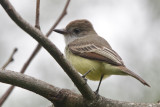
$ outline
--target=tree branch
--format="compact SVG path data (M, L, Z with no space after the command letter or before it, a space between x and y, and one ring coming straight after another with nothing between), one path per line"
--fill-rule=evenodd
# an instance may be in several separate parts
M98 96L94 99L92 100L88 100L84 99L81 95L74 93L72 91L65 89L61 89L53 86L47 83L29 76L19 73L7 70L0 70L0 82L1 82L14 85L31 91L40 95L44 97L53 103L55 107L156 107L160 106L160 104L139 103L132 103L120 101L113 100L104 98L105 97Z
M61 14L55 23L54 25L53 23L53 25L47 33L46 36L47 38L51 33L60 22L67 13L67 9L70 2L70 0L67 0L67 1ZM24 73L32 60L37 54L41 48L41 46L42 45L38 44L30 56L26 62L23 66L20 72L23 73ZM14 88L14 86L10 86L9 88L0 99L0 106L2 106L2 105L11 93ZM38 27L36 28L40 29L39 20L39 16L40 12L38 11L40 11L39 6L40 8L40 0L37 0L37 2L36 6L37 4L36 9L36 20L35 24L36 22L35 27Z
M0 81L4 83L10 84L26 89L40 95L53 102L55 102L59 100L63 100L62 99L58 99L58 97L62 97L61 96L57 94L61 94L63 93L59 93L65 90L66 91L69 93L73 93L71 91L63 89L64 90L62 90L51 85L47 83L40 80L38 80L32 77L19 73L7 70L0 70ZM76 94L74 95L79 95L77 94ZM62 96L67 96L65 95L64 95Z
M94 93L88 85L81 77L72 67L67 61L64 57L63 55L52 42L45 37L40 30L37 29L24 20L16 11L13 7L8 0L0 0L0 2L2 6L8 14L13 21L26 32L41 44L51 55L59 64L67 74L72 80L83 96L84 97L89 100L95 98L95 94Z

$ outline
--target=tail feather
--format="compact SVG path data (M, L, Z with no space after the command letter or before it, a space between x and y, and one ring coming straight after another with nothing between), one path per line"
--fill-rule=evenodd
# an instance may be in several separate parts
M151 86L144 80L139 76L125 67L120 67L121 70L131 76L135 78L141 82L143 84L149 87Z

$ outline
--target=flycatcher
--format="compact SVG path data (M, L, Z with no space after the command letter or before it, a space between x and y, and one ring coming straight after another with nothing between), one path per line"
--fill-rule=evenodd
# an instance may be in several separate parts
M72 64L75 69L87 78L91 80L93 80L100 81L98 87L96 91L97 94L99 90L99 89L102 79L103 79L112 75L127 75L131 76L135 78L145 85L149 86L150 88L150 85L146 82L139 76L133 72L128 69L124 64L120 56L114 51L106 40L98 35L94 29L92 25L89 21L85 20L76 20L71 22L65 27L67 28L63 29L55 29L54 31L56 32L64 35L66 44L65 52L67 60Z

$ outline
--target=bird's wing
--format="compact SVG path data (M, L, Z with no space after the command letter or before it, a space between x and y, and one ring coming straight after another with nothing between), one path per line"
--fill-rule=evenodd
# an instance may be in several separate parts
M106 47L100 47L93 44L81 44L77 45L68 45L69 50L74 54L85 58L96 60L100 61L104 61L105 62L113 65L124 66L123 62L121 58L115 51L110 48Z

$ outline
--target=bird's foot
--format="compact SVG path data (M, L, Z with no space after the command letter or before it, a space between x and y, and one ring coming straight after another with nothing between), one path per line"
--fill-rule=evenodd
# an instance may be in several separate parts
M84 82L87 83L87 79L83 74L82 78L86 81Z
M100 95L98 94L99 90L98 88L97 90L93 92L97 95Z

